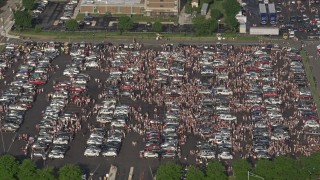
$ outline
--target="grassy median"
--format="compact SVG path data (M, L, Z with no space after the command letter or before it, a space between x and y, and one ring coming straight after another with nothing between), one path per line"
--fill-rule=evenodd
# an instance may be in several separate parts
M8 33L10 34L19 36L23 39L27 39L32 38L30 39L55 40L104 40L121 39L125 40L126 39L130 39L134 38L139 39L156 39L156 33L141 33L125 32L121 34L118 32L93 32L79 31L75 32L61 31L48 31L36 32L33 30L28 31L21 31L23 32L16 31L12 31ZM171 40L180 41L178 40L185 41L198 41L200 42L217 41L216 33L210 36L197 36L193 34L187 33L162 33L163 40L168 38ZM224 33L223 36L226 40L235 41L258 41L260 38L257 36L240 36L234 33Z
M309 82L310 82L310 86L314 101L317 107L317 111L319 114L320 105L320 101L319 96L316 85L315 81L313 77L314 77L312 72L311 67L309 63L309 58L306 51L304 50L303 49L300 53L302 57L304 66L305 67L305 71Z

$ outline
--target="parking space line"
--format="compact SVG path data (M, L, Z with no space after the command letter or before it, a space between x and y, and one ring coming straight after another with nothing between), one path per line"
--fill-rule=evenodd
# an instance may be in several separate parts
M128 180L132 180L133 177L134 167L131 167L130 170L128 178Z
M113 165L111 165L109 172L108 176L109 174L108 180L115 180L116 179L117 171L117 167Z

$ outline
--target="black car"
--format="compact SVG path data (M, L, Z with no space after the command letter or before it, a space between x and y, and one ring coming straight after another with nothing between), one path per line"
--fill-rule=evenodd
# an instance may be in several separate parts
M296 18L297 22L302 22L303 20L302 16L299 16L299 14Z
M291 16L290 19L291 24L292 23L296 22L297 19L296 16Z

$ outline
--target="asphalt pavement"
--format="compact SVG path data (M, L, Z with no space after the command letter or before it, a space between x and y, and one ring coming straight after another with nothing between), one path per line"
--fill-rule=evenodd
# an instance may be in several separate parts
M138 152L144 148L144 144L140 135L136 133L131 132L125 136L119 156L115 158L106 158L102 157L90 158L83 155L89 134L86 124L84 124L83 129L76 134L75 138L70 145L70 150L67 151L65 158L60 160L58 159L53 160L47 159L45 162L41 159L33 159L40 167L47 166L51 166L57 168L67 163L78 164L87 175L95 171L93 179L103 176L109 171L111 164L118 166L119 173L116 179L126 179L129 173L130 167L134 167L134 179L139 179L143 176L146 179L152 179L152 175L154 175L159 164L168 161L163 159L141 159ZM52 85L54 80L63 80L69 79L62 75L63 70L65 69L66 65L71 63L71 59L70 56L62 54L53 61L53 65L57 65L60 67L55 71L50 73L49 82L43 86L44 92L37 96L37 98L31 109L27 111L24 122L17 133L2 133L4 148L0 148L0 154L7 153L14 155L21 160L29 157L23 155L23 151L20 149L26 144L23 141L13 140L18 134L27 133L33 136L37 134L35 125L41 121L41 112L49 103L47 100L47 94L53 91ZM88 92L95 99L101 91L97 88L97 84L92 80L98 77L102 77L102 80L107 77L99 71L95 70L86 71L92 78L88 85ZM316 51L317 42L308 41L305 48L308 52L310 56L314 56L310 60L313 67L318 67L320 64ZM189 136L186 144L181 147L182 151L181 157L186 157L189 153L190 149L194 149L194 146L199 139L194 136ZM144 44L144 48L152 48L159 49L161 44L168 43L176 44L179 42L173 41L140 40L136 40ZM12 69L16 72L21 61L14 63L11 69L7 71L8 82L12 81L13 73ZM194 164L195 161L194 157L190 157L186 161L182 159L176 160L181 163ZM198 42L184 41L178 43L192 44L211 44L216 42ZM298 48L301 46L299 42L289 41L284 42L289 45ZM79 111L81 110L72 104L68 106L66 111ZM116 44L125 43L131 43L131 40L113 40L112 43ZM252 43L256 44L260 42L227 42L236 45ZM320 81L320 71L313 71L314 75L319 83ZM2 81L0 81L0 90L6 89ZM152 110L153 108L145 104L143 109ZM122 103L132 103L125 99L121 99ZM133 147L132 145L132 141L137 141L137 146ZM272 41L275 43L284 43L281 41ZM93 116L88 122L93 122ZM318 93L320 89L318 85Z

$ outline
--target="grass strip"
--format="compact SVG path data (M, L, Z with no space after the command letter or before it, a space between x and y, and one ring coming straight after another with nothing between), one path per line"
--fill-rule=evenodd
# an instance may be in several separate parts
M139 39L156 39L156 33L135 33L125 32L121 34L118 32L106 32L100 31L96 32L76 31L78 32L58 31L48 31L36 32L33 30L25 31L12 31L8 34L16 35L26 39L30 38L35 39L50 39L71 40L75 39L80 40L99 40L122 39L130 39L134 38ZM183 33L160 33L164 39L169 38L170 40L193 41L216 41L217 39L216 34L208 36L197 36L193 34ZM223 33L223 37L227 40L236 41L255 41L259 40L259 36L240 36L234 33Z
M306 51L304 50L303 50L299 53L301 54L304 66L307 77L310 84L311 91L313 96L314 103L316 104L318 114L319 114L320 104L319 94L318 93L315 81L313 77L313 75L310 64L309 63L309 58Z

